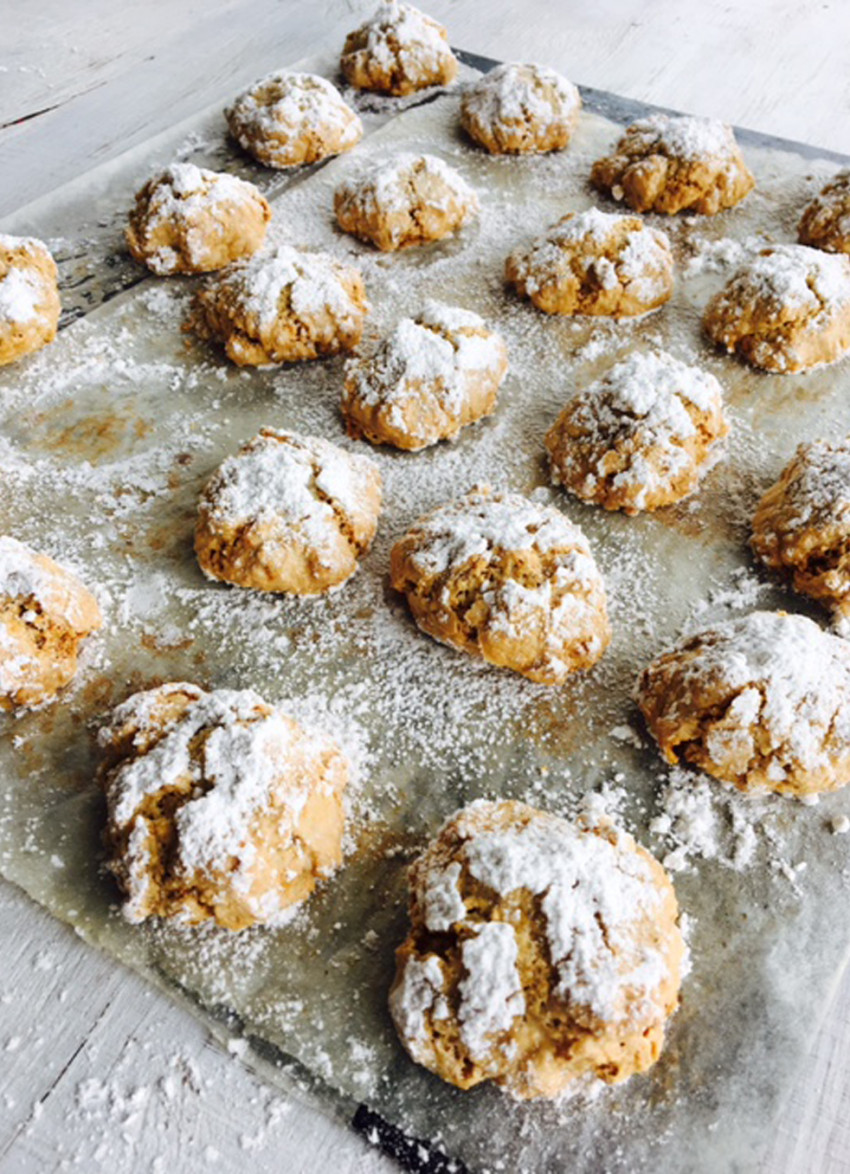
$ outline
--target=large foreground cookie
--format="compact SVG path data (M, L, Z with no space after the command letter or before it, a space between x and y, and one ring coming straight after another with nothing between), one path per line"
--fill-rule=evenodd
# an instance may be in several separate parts
M405 153L386 161L381 161L341 184L335 192L334 207L336 218L342 229L384 251L393 251L438 240L454 232L477 213L479 204L476 194L461 176L441 159L429 154L416 155Z
M229 174L218 173L185 163L173 165L147 182L137 194L126 232L127 244L133 257L159 275L206 273L218 269L256 252L262 246L271 212L268 203L255 186Z
M97 601L76 576L46 556L35 552L12 537L4 536L0 538L0 710L35 707L50 699L71 680L76 671L79 646L83 639L101 626L102 618Z
M741 268L708 304L703 320L708 335L720 346L764 370L784 373L808 369L841 358L850 347L850 258L830 255L801 245L778 245L765 249Z
M418 522L391 550L391 585L406 596L413 617L420 629L438 640L544 684L562 684L571 672L591 667L601 657L610 640L604 584L583 533L558 511L512 493L492 493L487 489L474 489L457 501L436 510Z
M200 337L220 343L231 360L239 365L260 365L317 358L353 349L361 339L364 320L369 308L360 271L325 254L306 253L284 244L268 254L261 254L228 267L196 293L190 323Z
M327 79L315 74L278 72L261 79L238 97L225 114L230 131L240 146L265 166L280 169L314 162L349 150L362 138L363 128L360 118L344 101L336 88Z
M821 441L800 445L778 480L762 497L753 519L752 547L767 566L790 573L796 590L820 601L833 610L842 628L850 619L850 438L835 442Z
M688 366L667 353L633 353L568 402L545 438L554 481L584 500L631 514L653 510L680 500L693 492L703 472L715 459L715 443L729 431L723 412L722 390L716 378L696 367Z
M458 63L449 46L445 27L412 6L392 0L379 5L373 17L346 37L340 61L341 72L348 82L356 88L375 91L395 96L404 96L426 87L447 84L454 80L458 69Z
M367 456L349 453L325 440L266 428L221 464L203 490L195 532L195 548L200 566L208 577L259 590L310 595L325 592L345 582L357 570L358 560L368 549L375 534L381 501L381 478L376 466Z
M799 225L798 238L802 244L837 253L850 253L850 169L838 173L804 209Z
M442 440L456 437L461 428L494 411L498 390L508 368L507 350L500 336L487 328L483 320L473 312L429 301L417 319L404 318L373 356L350 360L341 402L350 435L414 451Z
M636 698L649 729L668 761L681 759L743 790L766 788L798 796L837 789L850 781L850 643L824 632L808 618L779 612L756 612L685 639L650 664L639 677Z
M490 152L509 154L545 152L563 149L568 143L577 125L581 102L577 87L555 71L533 64L501 64L484 76L464 93L461 102L460 123L473 140Z
M712 215L737 204L753 189L755 182L741 155L731 127L719 121L686 116L656 114L640 120L628 127L612 155L595 162L591 174L591 183L640 212L652 211L671 214L681 211Z
M579 1077L594 1077L611 1084L648 1069L661 1053L666 1021L676 1008L686 949L677 923L678 907L672 884L660 864L622 830L574 824L518 802L476 802L452 816L410 871L412 930L396 954L397 970L389 1005L400 1038L412 1059L464 1090L489 1079L521 1098L555 1097Z
M56 264L45 245L37 239L0 234L0 365L8 364L46 345L55 338L60 312Z
M176 683L135 694L115 709L98 735L104 759L98 774L106 796L108 865L125 897L123 912L134 923L150 917L171 918L191 926L211 919L231 931L275 920L283 911L311 894L318 878L328 875L340 863L343 822L342 793L348 779L348 763L334 743L314 732L306 733L295 721L251 691L219 690L209 693L191 684Z
M567 315L606 315L616 317L642 315L668 301L673 291L673 257L668 238L663 232L649 227L638 217L604 213L594 208L581 213L570 213L526 248L518 249L509 256L506 265L506 280L545 313Z

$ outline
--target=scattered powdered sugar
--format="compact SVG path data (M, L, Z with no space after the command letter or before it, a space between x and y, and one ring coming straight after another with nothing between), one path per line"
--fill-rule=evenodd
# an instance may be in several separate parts
M661 858L664 868L674 872L694 868L694 859L715 860L736 871L744 871L754 864L759 841L758 823L767 811L768 803L763 799L743 795L712 780L674 767L660 790L657 799L658 814L650 821L649 831L667 844L668 850Z
M737 146L732 128L721 121L691 116L682 116L659 113L637 121L629 128L628 137L641 141L647 153L652 151L676 158L693 161L711 158L728 158L737 154Z
M755 234L741 239L729 237L713 238L697 238L689 242L689 246L693 251L683 266L683 274L688 277L695 277L705 273L721 273L733 268L738 268L760 253L769 243L766 234Z

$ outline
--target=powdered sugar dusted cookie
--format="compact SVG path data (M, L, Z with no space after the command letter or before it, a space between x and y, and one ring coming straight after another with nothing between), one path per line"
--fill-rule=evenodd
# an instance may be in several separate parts
M358 559L368 550L376 530L381 501L381 477L373 461L361 454L352 454L324 440L265 428L219 467L203 490L195 532L195 548L200 566L208 577L259 590L310 595L325 592L345 582L357 569Z
M668 301L673 291L673 258L669 240L663 232L649 227L639 217L610 214L593 208L581 213L570 213L526 248L516 249L506 262L506 280L540 309L549 314L628 316L642 315Z
M159 275L203 273L218 269L256 252L262 246L271 212L268 203L255 186L234 176L218 173L184 163L173 165L151 180L138 192L126 232L127 244L133 257Z
M584 500L631 514L675 503L690 494L715 457L715 443L728 432L720 384L713 376L666 353L634 353L610 369L604 377L570 399L545 438L554 480Z
M429 86L449 84L457 76L458 64L449 46L445 27L412 6L392 0L379 5L373 17L347 36L340 60L341 73L355 88L376 91L395 96L404 96Z
M277 72L260 80L239 96L225 114L230 131L240 146L265 166L279 169L314 162L349 150L362 138L363 128L360 118L345 102L334 85L318 74Z
M76 671L80 643L90 634L101 627L102 617L97 601L75 575L44 555L35 552L11 536L1 536L0 541L0 710L31 708L49 700L72 679Z
M416 319L404 317L371 357L349 360L342 398L342 409L350 435L412 451L457 436L461 428L494 411L497 394L508 368L507 351L504 342L476 313L430 301Z
M441 159L429 154L416 155L405 153L386 161L380 161L344 183L336 190L334 204L337 221L343 230L387 252L438 240L454 232L479 211L478 196L459 174Z
M581 102L577 87L555 71L535 64L501 64L484 76L464 93L461 102L461 124L468 134L489 152L510 154L544 152L563 149L568 143L577 125Z
M850 644L827 633L806 617L778 612L756 612L685 639L650 664L639 677L636 698L650 731L668 761L675 762L680 758L718 778L744 790L768 789L799 796L837 789L850 781Z
M823 440L800 445L778 480L762 497L753 520L752 546L767 566L790 573L796 590L820 601L833 610L842 630L846 629L850 616L850 438L832 442Z
M725 287L709 302L704 315L705 330L716 343L761 369L777 372L795 372L835 361L850 349L850 258L830 255L801 245L776 245L765 249L735 273Z
M475 488L459 500L435 510L412 527L391 551L391 580L393 588L404 593L418 627L436 639L543 684L562 684L570 673L596 664L610 641L604 584L583 533L559 512L514 493L493 493L487 488Z
M274 250L232 265L207 283L195 296L190 323L200 337L220 342L229 358L239 365L259 365L316 358L350 350L358 344L369 307L360 271L325 254L304 252L283 244Z
M0 365L8 364L46 345L55 338L60 312L56 264L46 246L37 239L0 234Z
M98 734L104 758L98 775L106 796L108 865L125 897L123 912L134 923L150 917L169 918L190 926L211 920L232 931L276 920L287 909L311 894L318 878L329 875L340 862L344 818L342 796L349 774L348 762L331 740L313 731L308 734L290 717L249 690L203 690L189 683L175 683L135 694L116 708Z
M850 169L838 173L804 209L799 226L799 242L830 252L850 254Z
M671 214L685 210L707 215L713 215L738 203L753 189L755 182L742 157L731 127L719 121L687 116L655 114L630 125L611 155L593 164L591 183L640 212L652 211Z
M662 866L626 833L611 826L575 824L516 801L476 802L452 816L410 871L412 930L396 954L397 968L389 1005L401 1040L412 1059L463 1090L490 1079L520 1098L555 1097L580 1077L616 1083L651 1067L662 1050L666 1021L676 1008L686 954L673 887Z

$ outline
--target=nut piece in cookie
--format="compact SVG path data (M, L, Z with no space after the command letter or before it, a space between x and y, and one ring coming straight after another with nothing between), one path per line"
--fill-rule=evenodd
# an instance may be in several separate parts
M556 1097L577 1079L617 1083L652 1067L662 1051L666 1022L676 1009L687 952L678 923L678 906L672 883L661 865L629 835L609 824L573 823L516 801L474 802L451 817L409 871L411 932L396 953L396 975L388 1002L401 1041L413 1060L463 1090L489 1080L522 1099Z
M705 330L715 343L759 368L772 372L791 373L830 363L842 357L850 347L850 259L800 245L776 245L763 250L734 274L725 287L709 302L704 315Z
M543 153L565 148L577 125L581 102L578 88L556 71L534 64L501 64L484 76L464 93L461 101L460 120L464 129L475 142L493 154Z
M357 89L375 91L394 96L405 96L424 88L449 84L457 75L458 63L449 46L447 32L443 26L411 5L392 0L380 4L371 18L347 36L340 60L340 69L346 80Z
M728 433L720 384L710 373L683 363L667 353L633 353L568 402L545 437L554 482L586 501L629 514L657 509L687 497L716 458L716 442Z
M369 308L360 271L325 254L304 252L283 244L270 253L262 253L226 268L196 293L189 324L200 337L220 343L231 360L238 365L264 365L289 361L308 360L352 350L360 340L364 321Z
M502 339L475 313L429 300L417 319L403 318L371 357L353 359L348 362L341 406L350 435L412 451L456 437L462 428L494 411L497 394L508 368L507 349Z
M753 519L752 547L767 567L790 573L795 590L819 601L833 610L839 629L844 630L850 621L850 438L833 442L823 440L801 445L778 479L761 498Z
M754 188L755 181L744 161L730 126L718 121L688 116L655 114L630 125L611 155L595 162L591 174L591 183L617 200L622 200L636 211L673 214L682 210L711 216L738 203Z
M562 684L572 672L590 667L600 659L610 640L604 584L582 531L558 511L514 493L493 493L487 488L475 488L459 500L435 510L413 526L391 551L391 582L394 589L404 594L418 628L437 640L548 685Z
M755 612L685 639L655 660L640 675L635 696L650 731L669 763L680 759L744 791L769 789L798 797L836 789L850 782L850 643L825 632L808 618L779 612Z
M342 794L348 780L349 764L336 745L323 735L303 730L293 719L249 690L205 691L189 683L171 683L132 696L113 711L97 737L103 756L98 778L106 796L108 865L125 897L123 912L133 923L156 916L192 926L210 920L230 930L277 921L285 911L311 894L319 878L327 876L340 864L344 817Z
M262 246L271 214L269 204L255 186L234 176L199 168L191 164L182 163L173 165L147 182L137 194L125 234L129 250L133 257L158 275L207 273L253 254Z
M203 490L195 531L195 549L200 567L208 577L256 590L311 595L326 592L349 579L374 538L381 504L381 477L372 459L348 452L327 441L266 428L220 465Z
M477 214L479 207L477 195L459 174L441 159L429 154L416 155L404 153L386 161L380 161L341 184L335 192L334 207L336 218L342 229L384 251L391 251L439 240L453 233Z
M804 209L799 225L798 238L801 244L812 246L829 252L850 254L850 169L838 173Z
M2 536L0 540L0 709L8 711L20 708L32 708L52 699L75 675L80 643L103 624L98 602L76 576L43 554L39 554L12 537Z
M279 169L310 163L348 151L362 138L363 130L360 118L345 102L334 85L326 79L316 74L279 72L261 79L240 95L225 112L230 132L242 148L267 167Z
M667 235L645 224L639 217L605 213L593 208L581 213L570 213L526 247L515 250L506 261L506 281L546 313L566 315L604 315L614 317L643 315L668 301L673 292L673 255Z
M46 246L37 239L0 234L0 365L8 364L43 347L55 338L61 309L58 291L56 263Z

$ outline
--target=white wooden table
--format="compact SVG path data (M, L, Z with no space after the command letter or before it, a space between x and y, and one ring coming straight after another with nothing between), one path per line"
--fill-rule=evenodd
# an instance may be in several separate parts
M79 940L8 884L0 888L0 1172L79 1170L194 1172L204 1170L380 1174L397 1168L352 1134L313 1110L272 1093L182 1010ZM0 215L157 133L274 67L336 44L372 5L361 0L147 0L133 4L99 0L1 0L0 25ZM850 3L846 0L436 0L425 7L448 25L453 45L498 58L537 60L555 66L576 82L850 153ZM847 1174L850 1162L850 976L818 1035L763 1167L764 1174Z

